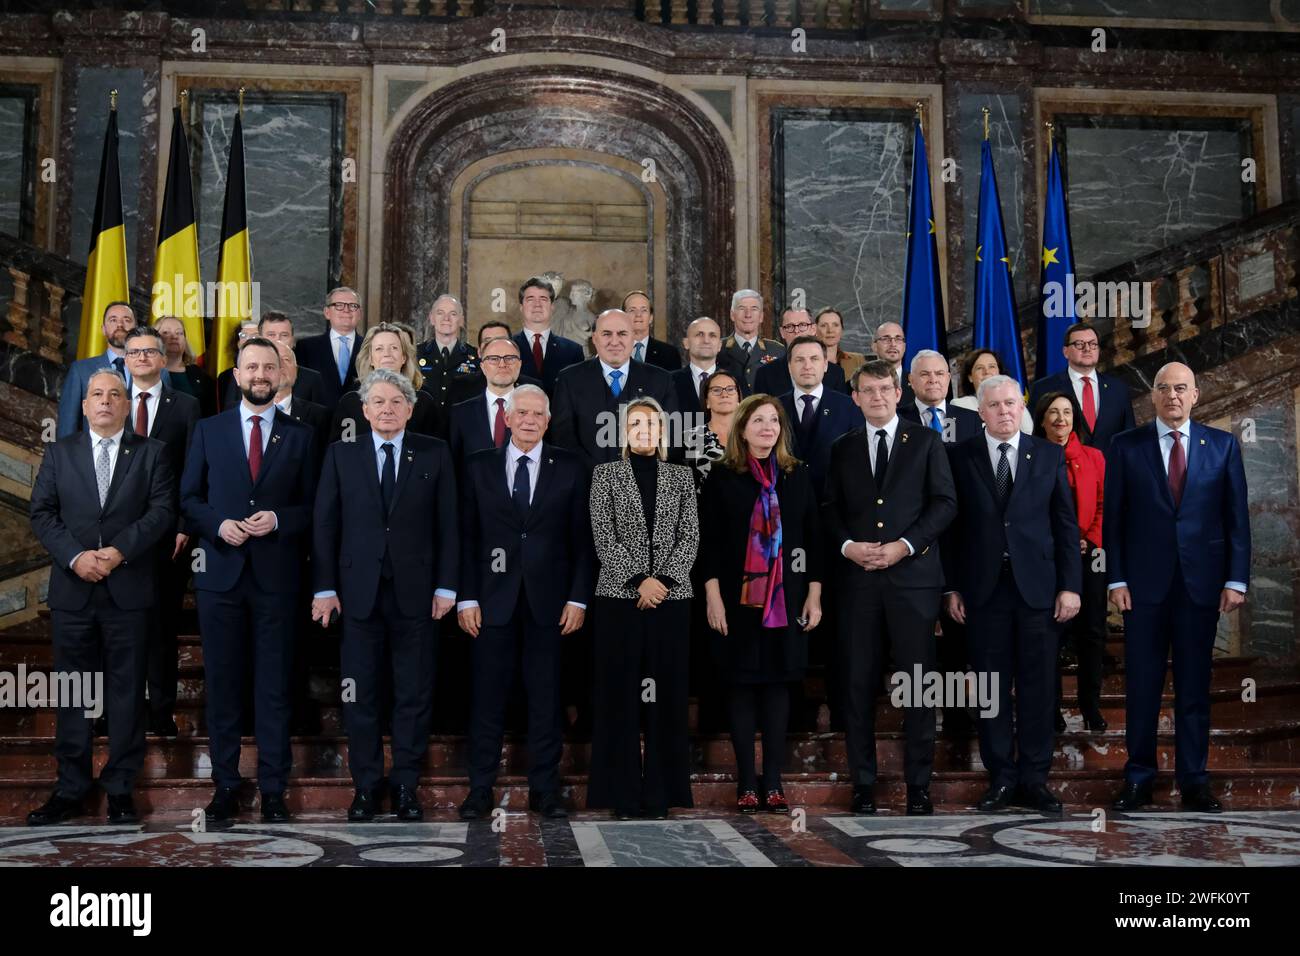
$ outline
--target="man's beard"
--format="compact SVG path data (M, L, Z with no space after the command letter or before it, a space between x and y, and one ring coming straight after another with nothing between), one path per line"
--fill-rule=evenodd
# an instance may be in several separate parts
M240 392L244 399L254 406L260 406L269 404L272 400L276 393L276 389L268 383L259 391L253 391L258 386L241 387Z
M123 350L125 346L127 331L119 331L108 337L108 344L118 350Z

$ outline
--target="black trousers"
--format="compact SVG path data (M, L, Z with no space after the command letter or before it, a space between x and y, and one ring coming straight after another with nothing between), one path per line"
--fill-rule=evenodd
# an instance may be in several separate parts
M417 786L428 747L437 645L435 623L428 613L413 617L405 616L398 607L393 580L381 577L374 607L366 619L349 616L344 603L343 632L341 651L341 679L354 679L354 701L344 697L343 714L349 740L349 767L356 789L375 789L384 778L383 740L380 723L381 691L385 670L391 668L392 704L391 735L392 765L390 779L393 785Z
M99 779L102 789L110 795L130 794L143 764L145 753L146 708L144 695L148 658L149 610L120 610L110 596L106 583L95 584L86 608L76 611L52 609L54 671L63 674L91 675L102 670L102 705L108 718L110 753ZM90 790L93 778L93 718L84 714L90 708L85 698L92 689L82 682L82 699L78 706L59 706L56 717L57 793L79 800Z
M1005 564L991 598L981 607L966 606L969 654L976 672L997 677L996 715L977 717L981 758L994 786L1045 784L1051 764L1054 742L1055 690L1059 629L1053 618L1053 608L1038 610L1026 606L1016 586L1009 565ZM1011 697L1013 681L1015 689L1015 718L1013 731Z
M1089 555L1083 556L1081 605L1080 612L1062 628L1062 641L1073 640L1078 658L1077 681L1079 708L1086 711L1099 710L1105 645L1107 630L1107 585L1105 572L1092 570L1093 558ZM1058 667L1057 682L1058 708L1061 695L1061 673Z
M1175 697L1175 774L1181 789L1206 783L1210 724L1210 691L1213 649L1219 614L1217 604L1206 607L1192 604L1179 568L1163 603L1154 605L1135 604L1125 615L1126 721L1126 745L1129 757L1125 768L1126 781L1140 785L1150 784L1157 772L1157 733L1161 700L1171 648Z
M558 621L541 624L534 621L522 586L510 624L482 628L471 646L472 685L469 736L469 776L471 788L492 788L499 771L506 721L518 665L527 702L527 743L529 758L528 776L530 791L548 793L560 789L559 765L563 747L560 688L563 641Z
M643 806L650 810L692 806L688 712L690 600L668 600L652 610L636 610L635 600L597 597L593 603L593 739L587 807L635 811ZM640 736L644 727L644 756Z
M186 587L189 579L191 557L188 549L172 561L171 555L175 545L175 534L167 534L159 546L156 558L158 590L155 612L149 615L148 678L148 711L151 719L164 721L173 717L177 699L178 677L178 635Z
M263 793L282 793L286 787L292 761L290 745L290 678L294 645L293 615L297 606L297 592L269 592L259 586L248 562L235 585L226 592L197 590L197 598L204 658L207 721L214 783L220 787L238 787L241 781L239 769L244 688L250 658L253 687L254 731L258 755L258 786Z
M925 674L935 670L936 650L934 623L939 613L940 593L939 588L902 590L889 587L883 578L871 581L867 587L841 588L839 607L841 660L849 704L846 714L846 746L853 785L874 786L877 776L875 712L886 662L911 677L917 664ZM913 786L929 786L934 760L936 715L934 708L907 706L904 713L906 784Z

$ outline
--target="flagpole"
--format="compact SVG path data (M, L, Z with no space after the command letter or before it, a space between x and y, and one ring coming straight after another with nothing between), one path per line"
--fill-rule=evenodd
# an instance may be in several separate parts
M242 116L244 105L244 97L246 88L242 86L238 88L238 111L241 118Z
M983 120L983 137L985 141L989 141L989 120L990 110L987 106L982 108Z
M189 110L188 105L188 101L189 93L188 89L183 89L180 93L180 101L181 119L183 128L188 131Z

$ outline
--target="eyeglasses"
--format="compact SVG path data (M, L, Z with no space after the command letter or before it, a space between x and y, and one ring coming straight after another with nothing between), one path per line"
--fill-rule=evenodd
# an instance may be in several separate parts
M483 365L496 366L505 365L510 366L521 362L520 357L512 355L499 356L495 355L493 356L484 356L481 360Z
M150 357L156 355L160 356L163 354L160 349L149 347L137 348L127 349L125 352L126 357L130 358L143 357Z
M877 336L875 340L884 343L905 343L905 337L900 335L889 335L887 336Z
M1069 346L1083 352L1099 350L1099 343L1095 341L1076 340L1068 343Z
M717 397L721 397L731 395L736 395L738 392L737 386L713 386L708 389L708 394Z
M815 324L810 322L804 322L797 324L789 324L781 326L782 331L788 332L807 331L815 328Z
M355 312L360 311L361 305L357 303L333 302L327 305L327 307L349 312Z

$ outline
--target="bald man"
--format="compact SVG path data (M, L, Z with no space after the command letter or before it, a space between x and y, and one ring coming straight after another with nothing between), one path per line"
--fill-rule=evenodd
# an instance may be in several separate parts
M669 373L676 392L679 409L685 413L702 413L701 394L700 390L707 377L719 369L732 372L740 383L744 381L744 373L732 356L721 352L722 336L719 324L708 316L702 316L689 323L683 342L687 355L687 365Z
M1152 803L1152 789L1157 770L1157 732L1167 661L1172 649L1175 702L1175 777L1185 810L1220 813L1222 807L1211 791L1206 770L1209 744L1211 663L1218 617L1243 606L1249 581L1251 550L1246 481L1240 447L1233 434L1191 421L1190 415L1199 398L1194 372L1182 363L1168 363L1157 372L1151 394L1156 417L1152 422L1113 437L1108 451L1104 495L1105 556L1111 602L1125 619L1126 745L1125 785L1114 804L1116 810L1134 811Z
M910 383L907 372L903 369L903 362L906 350L906 338L902 326L896 322L889 321L881 323L875 330L871 345L876 357L890 364L898 378L902 392L899 404L900 409L908 407L915 402L915 395Z

